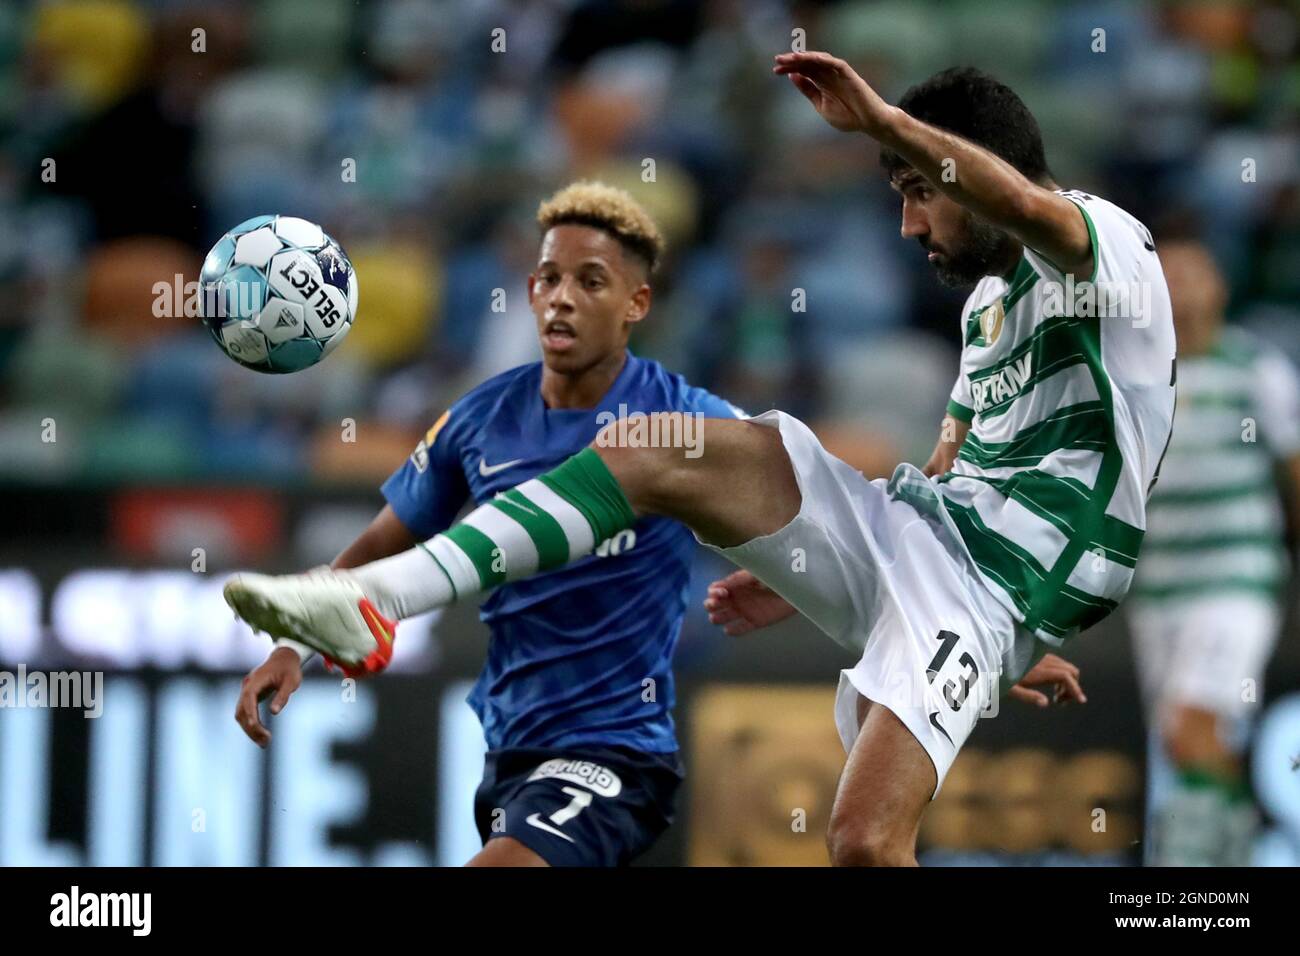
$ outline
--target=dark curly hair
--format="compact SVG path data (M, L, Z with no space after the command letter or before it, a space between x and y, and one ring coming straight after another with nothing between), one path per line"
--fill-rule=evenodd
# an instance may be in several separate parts
M1050 179L1040 129L1033 115L1015 92L992 76L972 67L955 67L943 71L908 89L897 105L909 115L982 146L1009 163L1029 179L1039 183ZM880 161L891 176L909 164L895 152L883 148Z

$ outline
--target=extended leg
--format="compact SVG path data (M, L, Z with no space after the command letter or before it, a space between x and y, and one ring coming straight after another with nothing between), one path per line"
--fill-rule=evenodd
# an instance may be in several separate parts
M589 448L556 468L485 503L452 528L404 554L362 566L349 572L382 613L397 618L407 617L583 557L605 539L649 513L681 520L711 543L729 547L781 529L799 512L800 493L778 430L738 420L707 419L696 425L697 457L689 457L681 447L652 447L618 444L619 422L605 428ZM663 419L681 418L680 413L663 413Z
M621 423L610 424L591 446L551 471L494 497L453 527L411 550L345 571L274 577L238 574L226 584L225 598L238 615L274 637L296 639L344 665L380 669L388 658L376 659L376 647L390 648L393 622L577 560L644 514L657 514L681 520L713 544L735 545L780 529L798 514L801 498L790 461L776 429L734 419L690 420L695 431L690 448L620 444ZM687 434L681 413L662 413L659 434Z

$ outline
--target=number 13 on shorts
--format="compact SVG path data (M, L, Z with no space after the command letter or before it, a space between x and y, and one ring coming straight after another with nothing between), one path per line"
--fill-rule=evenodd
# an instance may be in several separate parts
M954 660L953 656L961 638L953 631L943 630L937 634L938 647L926 670L928 684L938 688L949 709L955 713L961 712L968 704L972 691L976 691L976 700L970 705L978 708L978 717L996 717L998 712L999 695L996 689L996 674L982 674L976 661L968 651L961 651Z

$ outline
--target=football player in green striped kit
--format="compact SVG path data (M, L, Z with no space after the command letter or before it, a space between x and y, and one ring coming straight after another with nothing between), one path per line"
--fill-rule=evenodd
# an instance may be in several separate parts
M1147 718L1152 730L1148 766L1148 809L1144 860L1150 865L1248 865L1257 814L1243 776L1243 754L1252 714L1262 696L1263 677L1282 618L1280 601L1288 572L1283 512L1300 513L1300 381L1286 356L1238 327L1223 325L1228 292L1218 266L1200 242L1184 239L1161 242L1160 257L1168 279L1180 349L1177 427L1149 507L1143 554L1127 605ZM1284 510L1281 494L1292 496L1292 507Z
M774 65L833 127L876 139L902 203L902 235L919 241L942 281L974 287L957 325L965 348L935 454L924 470L904 463L890 480L870 481L825 450L805 425L778 410L736 421L705 419L696 458L676 448L620 441L613 425L577 456L470 514L466 520L409 552L343 573L287 577L241 576L227 584L227 601L278 636L296 638L343 662L365 661L377 645L359 607L397 619L550 567L648 513L673 517L744 570L713 587L706 603L715 622L736 630L768 624L798 611L862 659L840 675L835 718L848 755L826 835L832 863L913 866L920 818L982 712L1019 678L1017 695L1045 705L1049 699L1025 685L1055 684L1058 696L1082 701L1076 669L1046 652L1109 613L1128 589L1145 525L1145 504L1172 420L1174 339L1164 278L1147 231L1126 212L1087 193L1061 191L1050 177L1037 122L1012 90L977 70L946 70L910 90L897 107L888 105L846 63L824 53L787 53ZM1060 293L1066 287L1084 292L1082 310Z

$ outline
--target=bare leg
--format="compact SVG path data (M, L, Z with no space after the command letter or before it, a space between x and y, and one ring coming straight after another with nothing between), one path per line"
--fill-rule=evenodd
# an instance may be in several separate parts
M621 447L614 445L615 426L609 426L593 445L638 514L655 514L677 519L696 531L706 541L720 547L732 547L781 529L798 514L802 498L778 429L745 421L706 418L702 423L701 456L689 459L681 448Z
M850 753L838 787L827 836L831 862L837 866L916 866L915 847L921 817L938 783L932 760L905 725L887 708L861 699L859 713L865 712L861 730Z
M489 840L481 850L464 865L475 867L544 867L549 865L542 857L519 841L511 837L501 836Z

